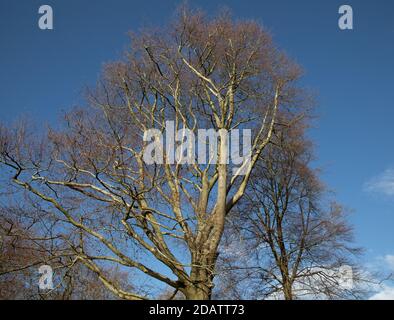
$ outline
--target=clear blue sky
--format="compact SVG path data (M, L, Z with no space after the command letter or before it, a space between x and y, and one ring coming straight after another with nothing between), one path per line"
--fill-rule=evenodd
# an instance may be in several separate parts
M305 68L306 72L303 83L317 93L319 119L311 134L317 145L318 164L324 168L323 179L336 194L337 199L347 207L353 209L351 219L355 226L357 242L367 249L366 259L372 260L388 254L394 255L394 171L385 171L394 167L394 60L394 2L390 0L361 0L355 1L319 0L300 0L210 1L189 1L208 12L225 5L231 9L236 18L253 18L263 23L272 33L277 44ZM170 19L179 1L75 0L60 1L34 0L0 0L0 120L11 121L26 112L39 122L52 122L57 120L61 111L80 102L80 93L84 86L95 82L103 63L117 58L128 44L127 31L145 26L162 24ZM340 31L338 27L338 7L343 4L351 4L354 11L354 31ZM54 11L54 31L42 31L37 26L39 5L50 4ZM373 183L367 188L366 183L372 179Z

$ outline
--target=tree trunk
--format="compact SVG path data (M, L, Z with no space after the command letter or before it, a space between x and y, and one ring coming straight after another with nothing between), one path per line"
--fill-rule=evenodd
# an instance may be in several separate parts
M210 300L211 298L211 289L205 286L192 286L185 288L185 290L183 292L185 296L186 300Z
M283 287L283 291L285 300L293 300L293 296L292 287L291 283L290 283L287 281L286 280Z
M181 290L187 300L210 300L211 298L213 286L213 278L212 274L208 270L197 267L192 267L191 273L190 282L186 283L184 287ZM208 265L208 263L200 262L199 265Z

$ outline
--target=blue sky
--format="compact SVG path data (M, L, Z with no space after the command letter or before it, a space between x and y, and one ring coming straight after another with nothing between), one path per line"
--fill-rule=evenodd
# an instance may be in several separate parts
M224 5L231 9L235 18L252 18L258 20L270 30L276 43L305 68L304 84L316 93L319 117L310 133L316 144L318 163L323 169L322 177L331 190L335 190L337 200L352 210L351 220L355 227L357 243L366 248L365 260L373 261L394 253L394 125L394 2L390 0L327 1L305 0L262 0L248 1L235 0L231 1L189 1L193 5L211 13ZM119 57L128 44L127 32L144 26L165 24L170 18L180 1L146 0L142 1L110 0L97 1L83 0L54 1L34 0L25 1L0 0L0 120L11 121L26 113L36 121L43 123L57 121L61 111L79 103L81 90L87 85L95 83L103 63L113 60ZM42 31L37 26L39 5L50 4L54 11L54 31ZM338 7L343 4L351 4L354 12L354 30L341 31L338 27Z

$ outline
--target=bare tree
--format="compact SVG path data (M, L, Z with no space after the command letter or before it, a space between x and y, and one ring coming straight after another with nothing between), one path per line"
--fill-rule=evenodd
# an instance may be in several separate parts
M21 206L2 206L0 212L0 299L30 299L53 299L61 300L76 299L111 299L118 298L103 286L97 275L76 260L67 247L56 246L57 239L48 235L44 236L43 230L52 231L52 226L48 227L49 219L45 219L45 212L26 211ZM53 277L54 289L39 290L39 267L43 265L50 265L54 273ZM116 268L105 268L104 272L115 282L131 289L130 274ZM43 222L47 223L46 227Z
M224 244L227 254L223 256L223 266L227 271L221 290L229 290L230 295L247 295L244 289L247 283L255 298L280 298L290 300L303 297L324 299L354 297L360 296L362 292L357 284L362 279L355 262L360 250L352 245L352 230L348 223L343 208L335 202L329 202L327 192L318 177L318 171L312 168L313 152L311 143L304 137L307 119L303 118L291 126L284 125L274 132L270 145L265 150L263 156L256 166L251 184L240 208L231 215L232 230Z
M36 234L37 220L33 219L34 212L24 212L21 207L15 206L0 206L0 299L32 299L39 296L38 287L38 269L40 265L49 264L58 264L60 258L52 255L56 250L54 245L50 250L47 246L51 241L53 245L53 238L40 236L44 233Z
M75 259L94 272L109 290L123 299L147 299L149 295L130 292L111 280L103 271L103 265L110 263L139 271L141 275L146 276L184 294L187 299L211 299L219 245L223 234L227 215L239 202L249 185L252 171L271 138L279 109L298 108L301 94L296 82L300 75L300 69L274 46L268 33L257 23L250 21L233 22L227 13L210 20L204 14L181 9L173 23L166 29L147 31L132 36L132 47L121 61L107 65L96 88L89 93L90 108L81 108L67 114L62 128L50 130L41 140L24 126L0 129L1 163L11 170L13 183L24 190L46 212L50 212L58 225L51 231L61 238ZM184 164L177 160L172 165L168 151L162 153L164 164L148 164L143 160L150 143L143 141L144 133L153 128L164 134L168 120L174 121L175 130L189 130L198 136L198 129L212 129L218 133L216 159L224 159L229 151L224 132L239 128L252 129L252 144L251 161L242 164L244 175L231 175L235 166L220 161L203 163Z

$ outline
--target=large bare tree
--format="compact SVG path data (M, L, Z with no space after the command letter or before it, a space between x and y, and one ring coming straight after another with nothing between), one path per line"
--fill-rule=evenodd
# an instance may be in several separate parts
M88 93L89 107L77 109L67 114L62 125L49 130L41 139L25 126L0 129L1 163L10 170L13 184L22 189L40 209L50 214L57 223L52 232L61 238L68 253L96 274L106 287L123 299L145 299L150 296L139 292L129 292L110 279L102 269L109 263L132 269L173 289L174 295L179 291L188 299L211 299L219 248L228 214L240 201L249 185L253 168L271 139L278 113L282 110L302 110L302 93L296 82L300 75L299 67L274 46L270 36L258 23L251 21L233 21L227 13L209 20L203 13L181 9L172 23L166 28L141 32L131 36L131 46L122 60L107 65L96 87ZM243 175L233 174L234 165L210 160L205 163L184 164L180 161L171 164L169 150L163 151L164 164L147 164L144 158L150 143L143 140L144 134L151 128L165 134L167 121L173 121L175 130L189 130L197 136L199 129L212 129L219 133L216 153L217 159L223 159L229 151L224 132L239 128L252 129L251 161L243 163Z

